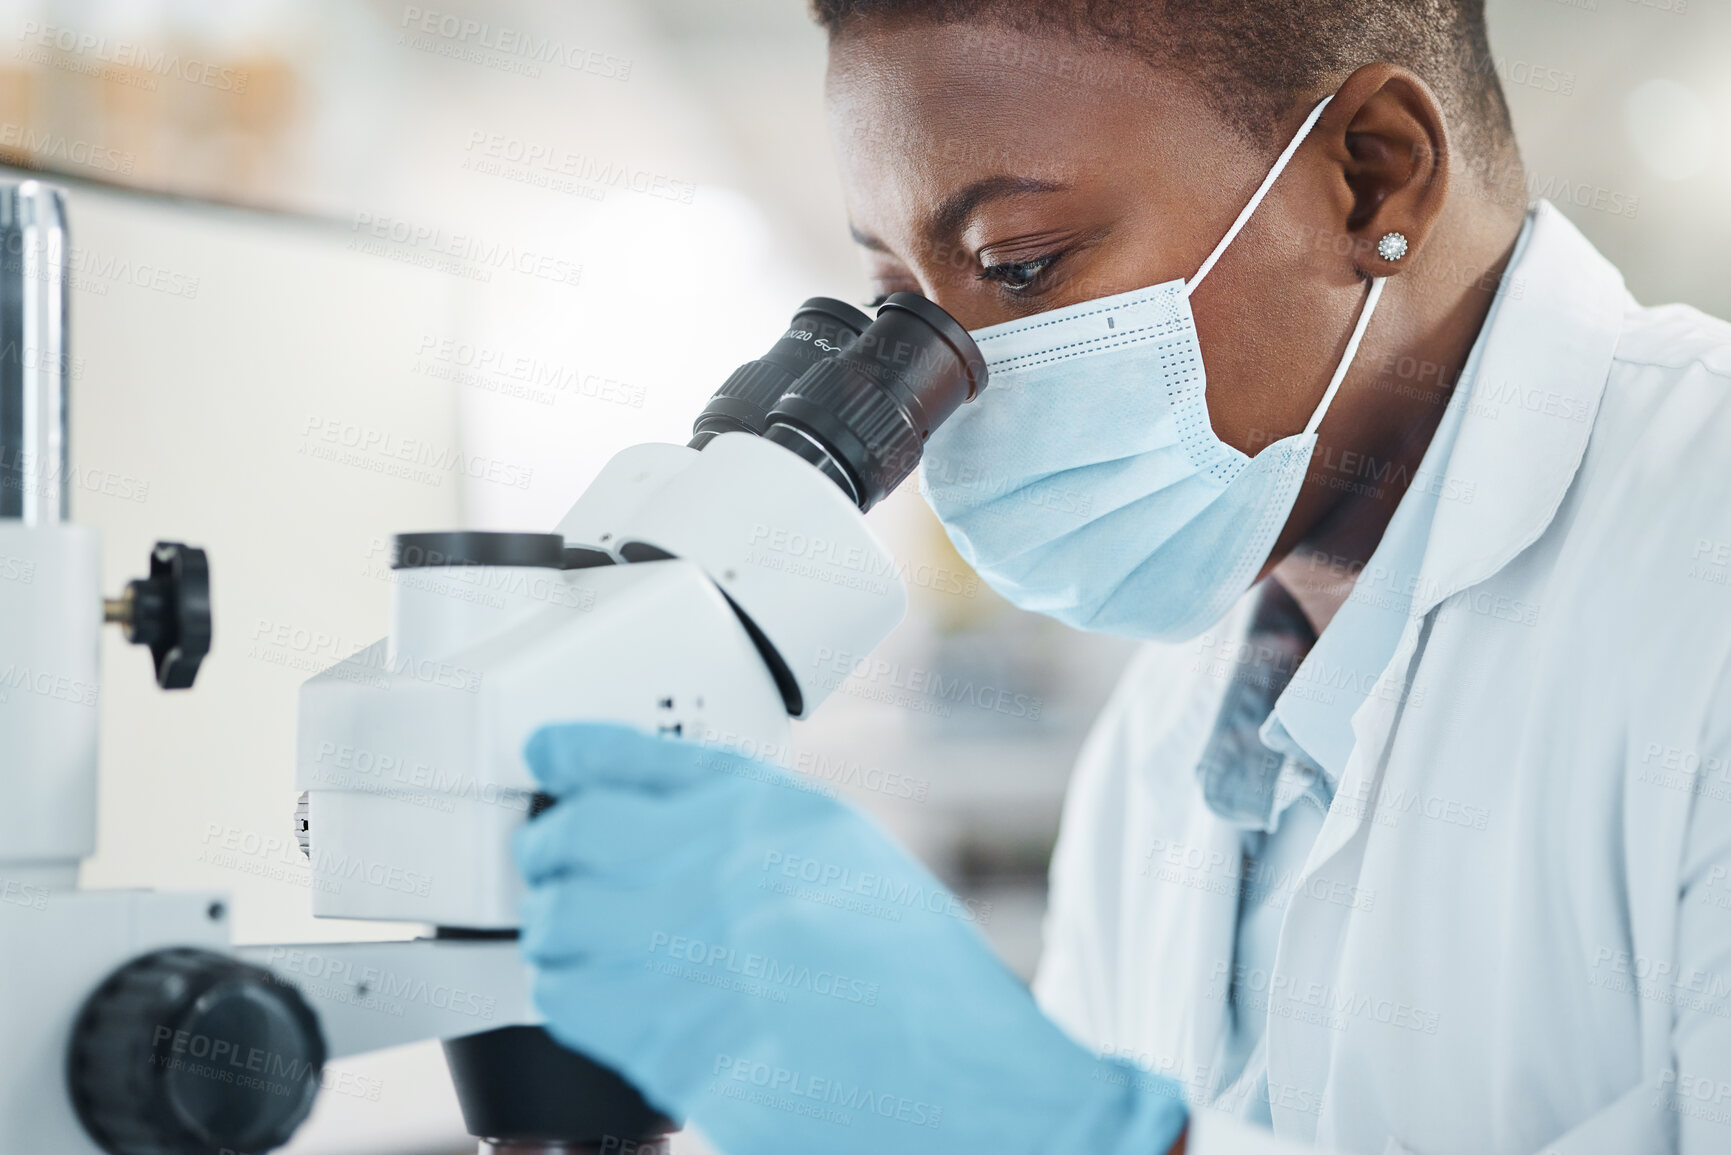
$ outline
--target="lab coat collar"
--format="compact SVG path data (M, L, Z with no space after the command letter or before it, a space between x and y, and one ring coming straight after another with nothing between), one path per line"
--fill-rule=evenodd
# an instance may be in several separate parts
M1492 576L1541 535L1550 524L1582 460L1611 367L1623 315L1633 304L1620 274L1552 204L1541 200L1535 207L1531 233L1505 275L1505 290L1489 322L1483 358L1471 381L1456 386L1471 388L1470 404L1440 481L1440 499L1416 585L1411 613L1420 617L1454 594Z

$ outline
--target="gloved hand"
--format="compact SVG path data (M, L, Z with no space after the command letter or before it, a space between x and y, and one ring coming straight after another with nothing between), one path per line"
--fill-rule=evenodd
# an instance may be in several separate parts
M1117 1061L1097 1059L1046 1018L972 925L973 912L862 815L779 770L733 754L612 725L579 723L541 729L527 746L527 762L557 805L519 832L516 857L531 888L523 909L522 946L537 970L535 998L557 1040L619 1070L662 1112L696 1122L728 1155L938 1155L1162 1155L1178 1139L1187 1115L1178 1086Z

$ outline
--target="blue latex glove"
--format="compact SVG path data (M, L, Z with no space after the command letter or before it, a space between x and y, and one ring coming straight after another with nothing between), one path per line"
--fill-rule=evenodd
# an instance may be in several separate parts
M1178 1085L1084 1050L1038 1010L1025 986L1002 965L973 925L974 913L861 814L778 769L720 751L608 724L570 724L540 730L527 746L527 763L558 804L519 832L516 857L531 887L523 908L523 949L537 969L535 998L557 1040L617 1069L664 1113L693 1120L730 1155L1032 1154L1164 1155L1184 1127L1186 1112Z

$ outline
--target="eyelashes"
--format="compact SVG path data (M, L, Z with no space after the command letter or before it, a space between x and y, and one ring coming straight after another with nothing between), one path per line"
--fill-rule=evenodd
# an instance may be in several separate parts
M993 282L1007 292L1016 295L1038 295L1030 292L1044 279L1050 280L1044 277L1061 258L1063 253L1054 253L1021 261L1005 262L986 266L977 276L979 280Z
M1057 279L1053 274L1054 267L1065 258L1070 250L1065 250L1014 261L1006 261L985 265L980 271L973 274L975 280L990 283L1006 296L1024 300L1038 298L1052 289ZM898 288L884 288L862 303L863 307L874 310L882 306ZM880 279L880 284L888 281L892 284L900 277ZM917 292L924 291L916 286L906 286Z

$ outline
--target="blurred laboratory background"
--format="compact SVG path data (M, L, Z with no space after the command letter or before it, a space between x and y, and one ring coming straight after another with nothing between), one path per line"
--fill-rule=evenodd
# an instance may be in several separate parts
M759 354L806 295L864 299L820 104L825 45L796 0L82 0L4 0L0 18L0 164L47 174L70 190L74 516L103 531L109 588L119 588L159 537L201 543L212 555L217 637L196 692L159 696L139 668L148 658L111 636L105 660L100 854L85 866L85 885L227 888L241 942L403 936L402 926L317 923L307 915L308 873L292 839L294 699L300 681L384 632L390 534L411 529L549 529L611 453L637 441L685 441L693 415L732 367ZM907 623L813 720L798 725L791 767L873 811L982 912L983 928L1012 967L1029 975L1038 957L1045 871L1071 760L1132 648L1011 610L966 570L910 485L871 515L912 578ZM1731 5L1722 0L1491 0L1494 61L1513 108L1532 195L1550 197L1623 271L1642 302L1682 301L1731 316ZM440 1155L470 1149L435 1045L345 1061L349 1093L328 1093L290 1150L300 1155Z

